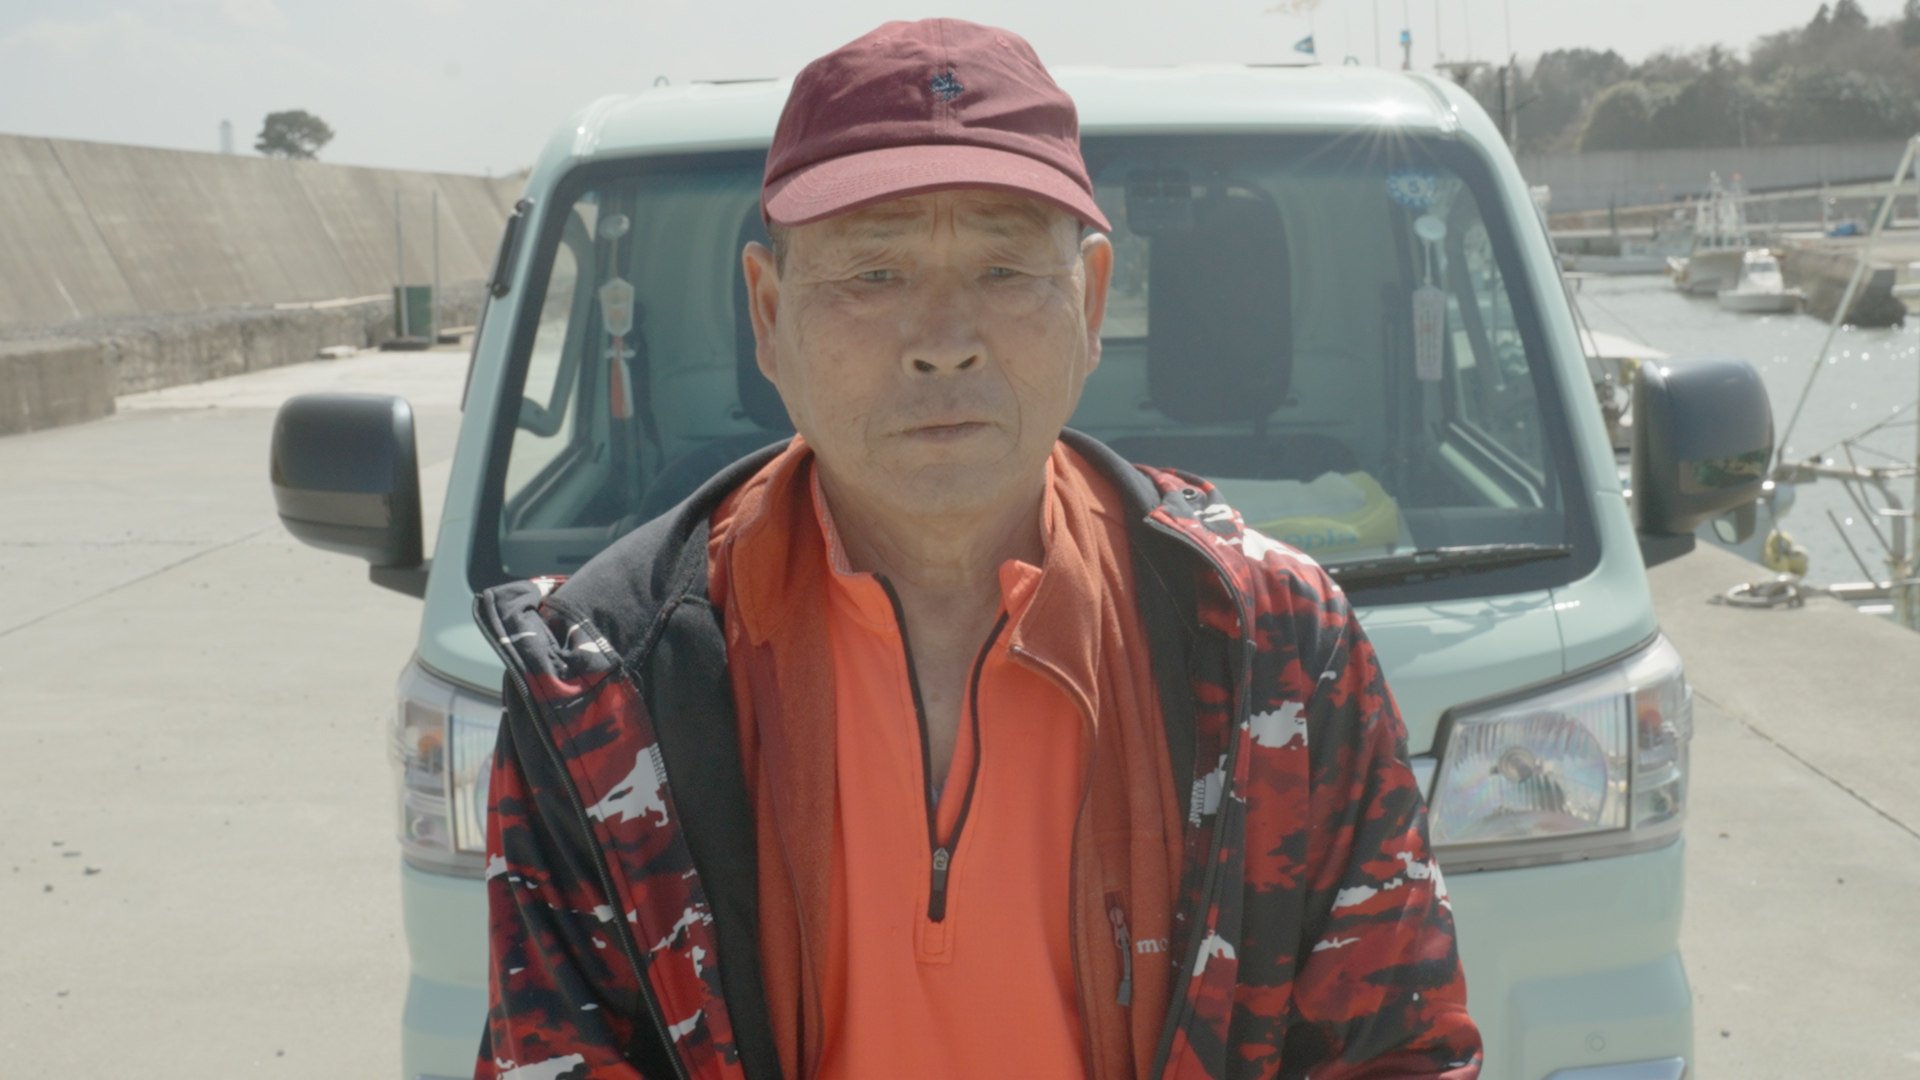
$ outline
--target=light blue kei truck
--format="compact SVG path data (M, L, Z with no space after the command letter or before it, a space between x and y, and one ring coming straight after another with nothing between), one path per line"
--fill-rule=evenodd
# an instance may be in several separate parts
M1680 1080L1692 1059L1691 995L1679 948L1692 703L1680 658L1657 624L1644 567L1689 550L1695 528L1724 514L1749 515L1772 445L1770 410L1753 369L1734 359L1644 364L1634 385L1631 484L1622 482L1550 240L1512 156L1483 110L1455 85L1425 75L1356 68L1219 67L1059 71L1081 112L1084 151L1117 253L1102 358L1071 423L1134 459L1207 475L1252 525L1311 554L1344 581L1403 711L1454 913L1489 1080ZM486 919L482 874L489 761L501 708L501 667L470 616L474 592L509 579L570 573L625 531L673 506L725 463L791 433L776 396L756 371L739 267L741 246L763 236L757 204L764 155L787 88L783 81L666 87L592 103L547 143L505 232L471 362L456 455L430 564L424 554L411 412L401 398L312 394L284 406L273 438L273 484L284 522L305 541L368 559L375 582L424 596L417 649L401 675L392 729L405 927L412 962L402 1032L405 1078L471 1076L485 1011ZM1234 365L1256 348L1272 407L1253 422L1161 408L1152 375L1184 328L1152 324L1155 252L1217 199L1266 202L1259 265L1263 287L1202 316L1248 327Z

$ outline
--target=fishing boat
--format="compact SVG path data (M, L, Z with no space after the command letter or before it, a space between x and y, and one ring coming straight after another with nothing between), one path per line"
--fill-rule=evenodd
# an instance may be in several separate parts
M1695 227L1688 255L1667 258L1668 268L1676 287L1689 294L1712 295L1737 287L1745 257L1753 246L1740 200L1742 195L1737 182L1731 187L1724 186L1716 173L1710 175L1709 194L1695 207Z
M1665 233L1648 239L1622 237L1617 242L1617 251L1588 251L1568 253L1562 256L1563 264L1569 271L1608 275L1660 274L1668 272L1670 260L1683 257L1691 250L1691 240L1687 234Z
M1804 300L1804 295L1799 289L1789 289L1784 283L1780 263L1772 251L1764 248L1755 248L1745 252L1735 286L1717 293L1718 304L1726 310L1745 313L1775 313L1796 311Z

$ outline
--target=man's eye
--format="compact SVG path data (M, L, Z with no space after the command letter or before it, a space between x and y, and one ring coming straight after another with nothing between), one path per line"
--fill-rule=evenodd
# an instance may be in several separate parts
M1011 267L996 266L987 268L987 277L998 279L1009 279L1022 276L1020 271Z
M857 280L870 283L882 283L892 281L897 276L893 270L887 269L876 269L858 272L855 276Z

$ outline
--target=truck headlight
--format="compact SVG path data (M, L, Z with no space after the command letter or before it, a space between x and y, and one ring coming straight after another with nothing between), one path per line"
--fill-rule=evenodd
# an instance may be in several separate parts
M488 791L492 758L501 711L499 700L477 696L440 678L416 663L410 663L399 680L390 756L395 767L398 790L398 831L404 859L422 870L476 877L483 875Z
M1430 790L1430 830L1435 852L1448 869L1472 870L1587 859L1649 849L1671 841L1682 828L1686 799L1688 747L1692 733L1692 698L1678 653L1663 635L1648 647L1620 661L1525 696L1460 708L1443 720L1439 759Z

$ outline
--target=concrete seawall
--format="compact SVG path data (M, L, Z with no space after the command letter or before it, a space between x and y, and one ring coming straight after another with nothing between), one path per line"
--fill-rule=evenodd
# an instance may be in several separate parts
M365 347L392 337L392 303L385 299L401 270L395 224L397 195L407 284L433 281L433 200L438 196L440 324L470 325L520 180L409 172L0 134L0 435L106 416L115 396L306 360L328 345Z
M1633 151L1602 151L1568 154L1522 154L1518 162L1528 183L1552 188L1551 210L1554 214L1669 202L1705 195L1711 171L1729 183L1737 174L1749 192L1889 179L1905 148L1904 139L1791 146L1735 147Z
M432 197L439 193L441 278L447 282L478 282L487 272L520 181L0 135L0 328L39 326L100 317L173 314L257 305L386 294L396 282L395 193L399 193L409 283L431 281Z

